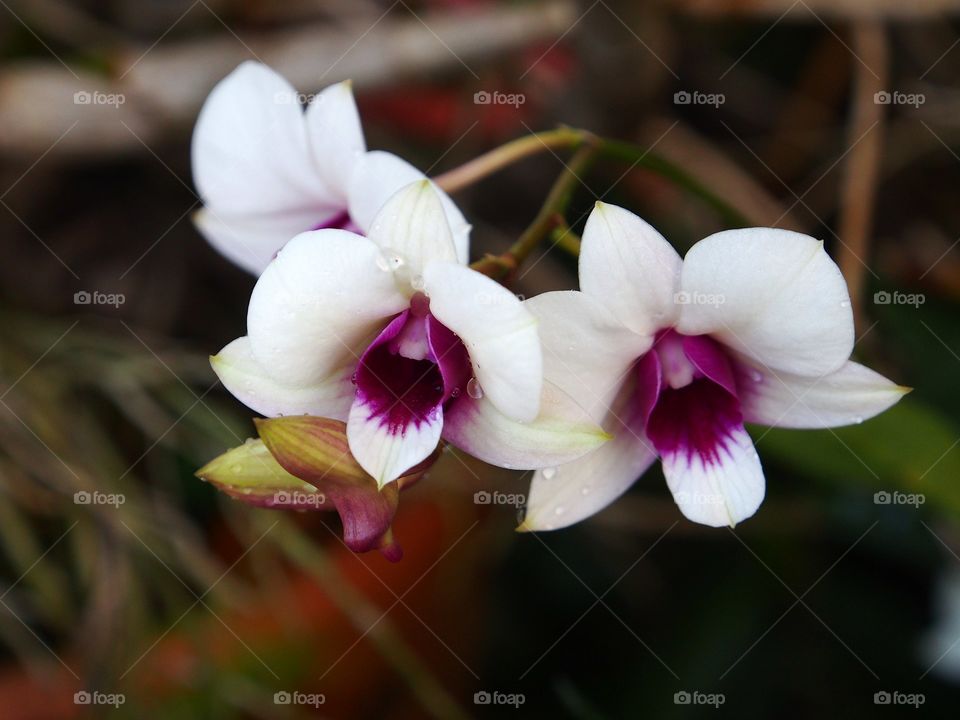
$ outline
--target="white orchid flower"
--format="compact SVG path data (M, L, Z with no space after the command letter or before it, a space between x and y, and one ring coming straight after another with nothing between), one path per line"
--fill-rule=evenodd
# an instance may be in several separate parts
M357 462L383 487L432 454L442 436L487 460L506 466L540 467L578 457L604 441L607 437L563 394L543 390L542 356L536 320L517 297L495 281L461 264L439 193L423 179L404 188L389 199L373 221L366 238L338 228L305 232L291 239L262 274L253 290L248 311L248 335L231 342L211 363L227 389L249 407L267 416L308 414L346 421L348 445Z
M572 463L540 471L533 478L523 530L562 528L589 516L613 502L660 456L667 483L682 513L690 520L712 526L732 525L753 515L763 500L766 480L744 422L794 428L823 428L858 423L892 406L907 390L849 359L855 341L850 299L844 278L819 241L798 233L765 227L717 232L693 246L683 261L656 229L620 207L598 203L585 226L579 263L580 292L550 292L524 303L541 322L545 376L581 403L615 439Z
M403 186L425 177L423 173L395 155L379 151L367 152L360 120L349 82L332 85L311 98L304 111L300 95L286 80L266 66L252 61L242 64L214 88L200 112L192 142L193 177L204 206L194 217L197 227L219 252L246 270L259 275L289 239L309 229L338 228L366 234L382 204ZM458 260L467 262L470 227L452 201L440 191L441 201L451 226Z

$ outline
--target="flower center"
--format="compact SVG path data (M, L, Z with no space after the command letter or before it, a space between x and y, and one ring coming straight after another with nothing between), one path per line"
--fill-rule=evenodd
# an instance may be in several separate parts
M671 329L657 335L654 347L638 363L639 380L638 400L645 417L645 431L659 454L665 457L682 454L689 462L698 457L704 465L715 464L726 450L731 433L743 424L731 361L721 345L707 336L683 336Z
M459 338L429 313L429 301L420 292L412 297L410 309L395 317L364 352L354 378L357 388L357 398L368 410L368 419L378 418L392 433L402 434L408 426L419 427L422 423L435 420L446 402L460 395L466 388L471 376L471 364L465 347Z

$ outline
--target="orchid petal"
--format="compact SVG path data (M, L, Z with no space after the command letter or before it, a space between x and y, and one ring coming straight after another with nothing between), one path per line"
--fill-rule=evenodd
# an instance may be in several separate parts
M246 61L214 87L201 109L193 136L191 150L194 181L205 204L222 213L233 215L252 215L263 213L293 212L328 206L333 199L325 190L325 186L310 158L306 129L301 106L296 100L296 91L284 78L262 64Z
M758 363L775 370L806 376L824 375L838 369L848 358L853 348L854 330L849 294L840 270L823 249L822 243L808 236L784 230L765 228L751 228L720 232L700 241L688 253L681 272L680 293L688 302L682 305L677 330L686 335L709 334Z
M380 249L367 239L346 231L328 229L304 233L294 238L285 246L259 279L252 293L248 313L248 334L253 355L271 376L287 386L315 385L359 355L365 344L385 323L387 319L407 306L408 300L398 292L390 272L383 270Z
M598 422L605 418L609 410L609 404L622 386L631 365L651 347L652 337L638 335L621 324L601 303L585 293L573 291L557 291L542 294L526 300L523 305L539 320L538 330L543 349L544 377L557 385L568 394Z
M557 467L537 470L532 481L527 502L525 519L518 529L522 531L535 531L559 529L574 524L604 509L618 498L647 470L657 457L652 445L642 432L643 419L639 406L632 402L634 385L631 380L616 398L605 425L614 438L580 458Z
M397 269L407 275L408 282L422 275L424 269L430 262L456 262L457 258L450 227L447 221L438 193L427 179L411 182L391 196L376 215L366 235L386 253L395 253L402 265Z
M264 416L273 417L284 415L314 415L346 421L356 390L350 380L354 365L349 365L320 383L314 385L291 387L279 383L258 363L251 350L249 338L241 337L231 342L216 355L210 358L212 367L228 391L247 406Z
M753 514L763 500L765 483L760 461L749 436L744 429L738 400L725 389L707 378L699 378L680 389L664 389L646 424L647 435L661 456L665 478L682 513L692 521L716 527L725 525L732 526Z
M571 397L551 383L544 381L540 413L533 422L520 423L505 417L486 396L478 399L462 395L447 409L442 436L457 447L471 455L493 465L513 469L530 469L551 467L572 461L597 448L610 438Z
M193 217L194 224L212 246L228 259L254 275L260 275L277 253L291 238L316 224L318 217L335 214L336 208L329 207L321 210L319 215L316 209L275 214L248 215L244 216L215 212L206 207L196 212Z
M439 407L422 419L402 427L393 426L378 415L371 413L370 408L358 399L354 403L350 411L347 423L347 435L351 452L364 470L372 476L380 487L392 482L432 454L438 446L443 425L443 410Z
M360 118L349 80L325 88L313 98L306 109L305 118L308 140L317 172L322 178L332 196L344 207L347 203L349 183L354 167L366 149Z
M430 301L430 311L441 323L459 336L467 348L475 376L481 390L504 415L521 422L530 422L538 415L543 377L543 363L536 318L527 310L518 298L492 279L461 265L450 263L431 263L424 271L424 290Z
M900 400L911 389L897 385L878 373L858 363L848 361L839 370L819 378L798 376L740 364L737 383L745 421L764 425L795 428L819 428L836 427L859 423L882 412Z
M387 201L401 189L413 182L425 179L425 175L413 166L395 155L381 151L366 152L357 162L349 186L349 209L351 217L364 232L369 231L377 214ZM470 227L460 211L447 194L431 183L440 197L453 237L458 261L463 264L468 263Z
M679 255L658 231L634 214L618 206L597 202L587 221L583 234L579 265L580 290L603 304L625 326L641 335L650 334L661 328L671 325L678 311L673 299L679 282L681 263Z

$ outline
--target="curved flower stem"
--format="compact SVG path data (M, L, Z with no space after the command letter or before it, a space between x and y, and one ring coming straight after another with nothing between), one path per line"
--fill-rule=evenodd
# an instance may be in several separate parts
M581 242L580 236L572 231L565 219L551 231L550 236L551 243L576 258L579 257Z
M443 720L466 720L469 716L450 695L389 621L365 596L342 578L336 564L329 559L323 548L312 542L291 524L285 522L275 531L282 549L295 564L314 577L334 603L349 619L358 631L367 635L387 662L407 681L428 715Z
M586 131L573 128L563 127L557 129L534 134L511 141L434 178L434 182L447 193L455 193L524 158L549 150L575 148L594 137Z
M598 154L600 141L591 138L587 144L580 148L574 155L555 182L537 216L511 248L501 255L489 255L472 264L472 268L495 279L500 279L517 269L538 245L557 228L566 226L564 214L577 186L581 181L581 175Z

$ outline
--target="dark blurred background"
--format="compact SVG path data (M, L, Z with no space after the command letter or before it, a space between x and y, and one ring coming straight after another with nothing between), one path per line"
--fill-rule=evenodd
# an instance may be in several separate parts
M0 328L0 716L17 720L83 717L177 718L664 717L871 717L900 711L945 718L960 699L960 382L960 243L959 0L679 0L675 2L422 0L196 0L0 0ZM629 207L654 223L681 251L706 234L737 224L776 225L821 237L851 284L858 324L857 358L916 390L891 412L854 428L805 432L753 429L769 484L759 515L732 530L700 527L681 518L656 468L616 505L578 526L554 533L517 535L515 508L474 504L481 488L525 493L529 479L447 451L425 480L404 495L394 530L407 555L398 565L345 550L336 516L258 511L226 498L192 475L200 465L255 433L248 412L219 386L205 358L244 331L246 303L255 280L210 250L190 223L198 204L190 175L189 137L199 106L215 82L247 58L269 63L305 93L352 76L370 148L391 149L434 176L510 139L565 123L634 143L648 152L639 164L600 162L585 178L567 217L576 231L597 197ZM556 150L527 160L454 197L474 225L473 256L504 250L533 218L568 153ZM556 250L532 261L515 286L526 295L575 286L575 260ZM479 91L523 95L522 105L475 104ZM83 504L83 491L117 496L115 504ZM115 95L114 102L85 104L75 93ZM84 305L84 292L114 299Z

